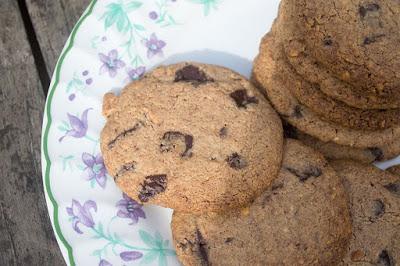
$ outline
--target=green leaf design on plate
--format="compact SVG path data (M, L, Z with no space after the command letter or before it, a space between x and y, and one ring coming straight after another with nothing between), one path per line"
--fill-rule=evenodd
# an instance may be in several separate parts
M136 29L140 31L145 31L146 30L143 26L138 24L134 24L135 29Z
M157 247L155 240L150 234L143 230L139 230L139 234L141 239L148 247L153 248Z
M159 251L155 250L147 252L141 260L140 265L146 265L152 263L156 258L157 260L158 254L159 256Z
M142 3L137 1L130 1L132 2L128 2L126 5L125 3L125 8L127 12L130 12L134 10L139 9L142 5Z
M191 2L196 4L200 4L203 5L203 11L205 16L208 16L211 10L212 9L216 10L218 6L218 4L222 1L220 0L188 0Z

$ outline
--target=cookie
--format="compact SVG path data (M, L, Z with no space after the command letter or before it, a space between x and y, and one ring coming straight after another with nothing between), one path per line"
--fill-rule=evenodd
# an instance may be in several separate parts
M304 40L312 56L316 59L337 78L351 84L350 91L346 90L346 94L351 94L375 104L384 103L387 107L400 108L400 73L400 52L397 46L400 41L399 27L400 23L400 6L397 0L387 0L367 1L363 0L338 2L333 0L325 1L318 0L306 1L285 0L285 13L291 14L292 19L286 21L292 21L297 24L297 31L301 31L303 35L308 36Z
M348 161L340 161L332 163L339 176L343 177L346 190L350 198L350 208L353 226L353 232L347 254L343 260L343 265L379 265L392 266L397 265L400 261L400 178L375 167Z
M349 128L360 130L376 130L385 129L400 124L400 109L376 110L368 110L351 107L342 102L329 97L320 90L321 86L320 84L307 82L304 78L296 74L296 70L292 67L286 59L282 48L278 47L284 45L278 39L274 40L278 43L274 53L280 53L279 58L283 58L277 62L277 63L288 72L293 72L296 77L296 82L291 86L289 88L293 94L299 101L326 120Z
M394 175L399 176L400 176L400 165L397 165L393 166L386 170L387 171Z
M361 148L379 147L392 142L396 139L400 137L400 127L396 126L391 128L377 131L369 131L352 129L323 120L316 114L307 107L299 102L291 93L289 88L295 85L297 77L292 71L288 71L279 63L281 59L281 54L276 52L279 47L274 40L273 31L264 37L261 43L259 55L255 59L252 76L253 82L262 90L264 90L272 104L285 120L300 130L325 142L332 142L343 145Z
M368 163L384 161L392 159L400 154L400 139L393 140L394 142L381 147L359 148L341 145L331 142L324 142L317 139L298 130L286 122L283 122L284 134L285 138L291 138L296 139L318 151L324 155L328 160L346 160L344 159L352 160L364 163Z
M179 212L174 212L172 222L172 231L178 258L185 266L194 265L336 265L344 255L351 232L351 225L345 192L341 180L327 163L322 155L294 140L287 140L285 144L282 168L272 187L267 190L246 208L237 210L228 210L222 213L208 213L201 215L196 215Z
M103 113L108 120L101 134L101 147L106 167L119 187L132 198L142 203L154 204L182 211L193 212L217 211L241 206L247 204L267 188L276 177L281 164L283 135L279 117L267 101L250 82L238 74L221 67L192 63L162 66L142 79L126 86L119 97L108 93L104 98Z

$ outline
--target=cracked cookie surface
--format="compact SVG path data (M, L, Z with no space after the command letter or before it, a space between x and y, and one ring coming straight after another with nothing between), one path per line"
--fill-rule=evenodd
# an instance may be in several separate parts
M179 260L185 265L304 265L336 265L344 255L351 235L351 226L346 194L341 180L321 155L317 152L295 140L287 140L284 147L283 163L278 177L270 188L266 190L253 202L248 207L236 210L228 210L222 213L208 213L200 215L178 212L174 212L172 223L173 236Z
M184 63L175 65L160 67L145 75L143 79L134 82L124 88L120 96L108 94L104 97L103 112L107 120L101 135L101 147L106 167L120 188L131 197L143 203L155 204L182 211L193 212L202 212L237 207L247 204L260 194L276 177L281 164L283 135L281 123L278 116L261 93L243 77L233 71L220 67L195 63Z

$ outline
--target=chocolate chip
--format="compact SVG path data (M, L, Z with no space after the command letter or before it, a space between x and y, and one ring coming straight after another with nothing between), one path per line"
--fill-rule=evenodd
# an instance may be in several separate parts
M296 105L293 111L293 112L292 116L298 119L299 119L303 117L301 106L297 105Z
M307 180L311 177L318 177L322 175L322 171L320 168L312 166L308 166L302 171L300 171L290 167L285 167L289 172L298 177L301 182L305 182Z
M385 36L384 34L380 34L382 35L378 35L366 37L365 38L363 42L364 45L368 45L376 42L381 38Z
M193 140L193 136L176 131L171 131L164 133L164 134L161 140L160 148L161 152L169 152L175 149L176 149L179 144L184 144L185 148L180 148L183 150L180 155L182 157L188 158L192 156Z
M241 90L237 90L231 93L230 96L235 102L237 106L237 107L246 109L248 104L258 104L259 101L258 100L255 96L249 96L246 89L239 89Z
M129 135L136 131L144 125L144 123L142 122L137 122L133 127L123 131L123 132L116 136L113 140L108 143L108 148L111 149L115 146L115 143L119 141Z
M298 139L298 134L297 129L287 122L288 121L283 120L282 124L283 126L283 130L284 136L285 138Z
M134 171L136 168L136 162L130 162L132 163L125 164L122 166L120 168L116 174L114 180L115 178L115 180L119 178L125 174L130 171Z
M242 156L235 152L235 153L232 154L228 156L226 160L230 167L234 169L242 169L246 167L247 167L247 163L245 159Z
M376 217L374 218L378 218L382 217L385 212L385 206L382 200L380 199L376 199L378 200L374 200L372 204L373 214Z
M375 161L382 161L384 159L384 155L383 151L379 148L375 147L370 147L372 148L368 148L368 149L374 157L375 159Z
M378 261L378 265L387 266L394 266L394 263L392 258L388 252L387 250L382 250L380 254L379 253Z
M208 78L206 74L197 67L192 65L187 65L181 69L176 72L175 77L175 82L179 82L183 81L188 82L194 82L198 84L209 82L213 82L214 81L212 78Z
M375 3L370 3L372 4L368 4L364 6L360 6L359 9L359 13L362 18L364 18L367 14L369 12L374 12L379 10L380 8L380 6L379 5Z
M138 197L142 202L146 202L151 198L160 193L164 192L167 186L167 177L164 173L160 175L153 175L145 177L144 181L141 185L142 188L138 196Z
M229 237L225 239L225 243L229 243L233 241L235 239L233 237Z
M323 44L326 46L331 46L333 43L332 39L330 38L332 37L326 37L325 39L324 37Z
M207 244L201 233L199 229L196 230L196 235L199 253L200 257L202 261L202 264L206 266L210 265L209 259L208 256Z
M386 189L397 196L400 196L400 181L398 181L394 183L390 183L384 186Z
M222 138L226 138L228 134L228 128L226 126L225 124L225 126L221 128L219 132L219 136Z

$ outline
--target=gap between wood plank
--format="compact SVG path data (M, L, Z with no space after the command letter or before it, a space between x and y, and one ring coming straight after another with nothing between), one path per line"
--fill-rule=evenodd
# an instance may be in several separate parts
M50 77L47 71L46 64L35 32L31 18L29 14L25 0L18 0L18 4L25 30L31 50L33 55L36 68L38 72L40 81L42 85L43 91L45 96L47 96L48 90L50 83Z

